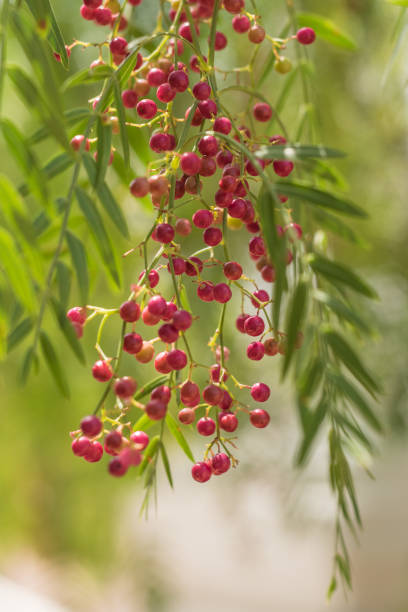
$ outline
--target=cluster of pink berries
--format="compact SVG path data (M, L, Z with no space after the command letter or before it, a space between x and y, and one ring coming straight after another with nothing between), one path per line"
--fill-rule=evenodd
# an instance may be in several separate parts
M138 199L149 195L157 214L155 226L142 245L145 250L156 241L158 250L149 267L141 273L128 298L118 309L107 310L90 306L73 308L67 314L80 338L86 322L98 315L118 314L126 326L132 327L123 334L121 350L133 356L139 364L153 363L156 372L167 377L166 382L151 389L149 400L143 404L135 398L138 386L133 376L118 376L120 357L108 358L98 345L100 359L93 365L92 374L97 381L108 384L115 397L115 419L105 412L101 419L94 415L83 419L80 430L73 433L72 451L88 461L98 461L103 454L102 438L105 451L113 456L109 464L110 474L122 476L131 465L138 465L149 440L143 431L134 432L124 419L132 406L139 407L152 422L165 420L171 398L177 398L179 423L188 426L195 422L197 433L210 439L203 461L193 465L192 476L197 482L206 482L212 474L220 475L237 463L229 448L234 447L233 438L225 437L238 429L238 413L247 413L251 424L257 428L266 428L271 418L264 408L251 408L236 395L230 384L240 390L248 389L253 402L264 403L270 398L270 387L261 381L250 385L240 383L227 368L229 352L223 341L223 319L209 342L216 363L206 366L194 360L187 334L196 317L181 306L180 292L187 280L194 285L196 296L200 301L219 303L223 314L235 291L241 296L241 312L236 319L236 329L254 339L247 347L247 358L256 361L285 351L285 335L273 328L268 312L273 296L244 274L244 265L229 257L227 231L244 228L249 233L248 250L262 281L273 284L276 270L268 254L254 202L254 187L269 166L278 177L287 177L293 170L293 162L276 158L257 160L254 156L260 145L281 145L287 142L280 134L260 141L246 125L237 124L220 102L206 57L190 53L195 40L190 25L191 18L198 36L212 18L216 0L187 0L173 3L168 15L178 36L160 47L160 53L147 60L139 53L127 87L122 93L123 106L136 114L151 131L149 143L152 151L158 155L148 176L135 178L130 185L130 193ZM251 43L260 44L267 36L257 17L245 12L245 0L223 0L223 8L233 15L232 24L235 33L247 33ZM84 0L81 15L101 25L115 25L115 1ZM293 254L290 245L302 237L302 228L292 220L287 208L288 224L276 227L278 237L288 243L287 264L291 265ZM118 66L129 54L128 40L115 36L108 42L112 62ZM268 102L260 101L250 111L257 122L268 122L274 113ZM200 129L198 135L189 138L189 151L181 141L176 125L179 121ZM190 95L184 118L172 117L172 102L178 94ZM201 181L218 173L217 184L210 203L203 198ZM173 283L172 295L166 298L158 289L161 270L170 275ZM195 253L183 254L183 238L199 230ZM301 28L294 37L302 44L311 44L316 36L311 28ZM207 369L207 385L201 389L193 379L195 370L200 367ZM224 49L228 41L224 33L216 31L212 41L216 52ZM181 217L176 213L185 194L191 195L189 215ZM103 109L104 119L117 127L116 109ZM206 278L206 270L217 268L222 278L217 284ZM78 151L85 137L78 134L70 143ZM242 310L245 298L254 310L251 315ZM146 339L147 329L157 326L154 338ZM120 13L120 29L127 27L124 16ZM196 421L196 413L199 409L205 413ZM180 383L181 372L186 369L188 373ZM128 1L135 7L141 0ZM279 196L283 206L288 198ZM84 149L89 150L91 141L87 141ZM296 345L301 345L301 334Z

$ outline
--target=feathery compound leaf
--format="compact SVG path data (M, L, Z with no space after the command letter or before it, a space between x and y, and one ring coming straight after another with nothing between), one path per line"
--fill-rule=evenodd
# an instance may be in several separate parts
M82 304L85 305L88 299L89 287L88 266L86 252L85 248L80 240L75 235L68 231L67 231L65 235L68 246L71 256L72 264L76 273Z
M356 387L348 380L344 377L333 372L329 372L328 376L335 386L342 394L358 411L360 415L373 429L379 433L383 432L383 428L380 422L367 402Z
M338 28L338 27L332 20L313 13L302 13L295 16L300 27L310 27L314 29L317 35L317 37L329 43L346 50L355 51L357 48L355 41L347 34Z
M283 363L282 374L283 379L287 373L294 353L296 341L305 317L307 308L307 301L309 285L306 281L300 280L297 285L287 309L286 334L287 332L285 354Z
M17 298L24 306L31 313L35 311L36 305L34 292L30 278L22 259L21 255L17 250L11 236L4 228L0 227L0 267L6 275Z
M106 267L117 286L120 287L120 275L111 241L108 235L100 215L96 207L85 191L78 186L75 191L79 205L87 221L96 246Z
M328 329L324 333L325 338L336 357L344 364L355 377L373 396L380 391L380 387L366 369L359 357L341 335L332 330Z
M313 158L341 158L346 156L346 154L339 150L317 145L286 144L282 145L261 146L258 151L255 152L255 156L260 159L280 159L299 160Z
M94 160L88 155L84 155L83 162L90 181L96 188L96 192L101 203L111 220L125 238L129 238L129 233L126 220L121 209L112 194L106 183L103 181L96 187L97 173L97 166Z
M370 298L378 298L377 294L373 288L366 283L348 267L337 262L335 262L315 253L308 256L307 260L315 273L320 274L326 278L327 280L336 285L338 284L347 286L357 292Z
M275 185L277 192L280 194L306 201L312 204L344 214L354 217L367 218L367 213L362 209L349 201L338 197L328 192L321 190L309 185L296 182L277 181Z
M168 427L170 432L176 440L181 448L189 459L194 463L195 461L191 450L174 417L167 411L166 419L166 423Z
M162 460L165 470L167 478L171 487L172 489L173 487L173 479L172 477L170 465L168 457L167 452L163 443L162 441L160 444L160 448Z
M47 365L56 383L64 397L69 398L69 388L65 373L61 366L51 342L46 333L42 330L40 333L40 342L43 355Z
M168 375L163 375L156 378L148 383L139 389L134 396L134 399L138 401L151 394L152 391L158 387L168 382Z
M346 321L356 328L365 333L369 334L371 330L369 326L355 311L350 308L343 302L335 297L319 290L315 290L313 294L314 299L328 307L341 321Z

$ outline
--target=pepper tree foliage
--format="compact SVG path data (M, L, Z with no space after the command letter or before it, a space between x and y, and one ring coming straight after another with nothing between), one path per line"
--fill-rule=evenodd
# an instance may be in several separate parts
M92 10L112 15L99 43L74 41L67 46L49 0L3 1L2 18L0 97L7 78L38 121L38 129L27 136L11 118L1 117L1 130L9 153L20 170L20 181L15 185L4 175L0 176L1 350L4 356L22 344L26 345L20 376L24 383L44 362L64 396L69 395L68 382L43 320L48 309L54 313L62 335L81 363L86 363L80 339L85 323L98 317L101 321L96 342L99 361L105 386L94 413L72 437L86 446L75 453L91 460L99 459L103 452L98 440L105 436L105 451L113 455L109 471L120 476L133 464L146 489L144 508L155 485L159 458L172 486L172 475L164 438L169 431L192 462L194 458L183 432L197 409L202 416L198 433L215 435L192 475L201 482L236 465L234 440L226 436L236 428L236 416L250 412L251 423L262 428L270 422L267 411L247 406L248 388L253 398L264 401L270 390L240 383L228 369L224 323L227 316L236 316L244 299L266 326L261 339L251 343L253 354L280 354L282 379L290 377L295 391L301 441L295 457L298 467L305 464L319 430L328 431L330 484L337 501L335 550L330 595L336 588L338 578L351 587L350 564L346 541L347 530L353 534L362 526L349 460L361 460L361 447L372 452L368 431L381 432L381 426L367 398L376 398L380 388L354 346L371 331L361 312L361 300L376 298L376 293L355 271L329 256L326 244L330 233L358 244L357 235L344 218L356 223L367 216L365 211L339 193L341 181L330 159L343 156L341 152L316 143L308 53L295 37L300 27L312 28L320 39L350 50L354 43L331 22L316 15L297 14L292 0L286 0L287 20L276 37L262 31L262 10L255 3L210 1L161 0L154 33L138 31L139 0L84 2ZM126 308L144 308L143 321L155 316L152 298L160 295L148 273L156 270L171 277L169 326L159 336L173 353L187 355L189 385L196 369L205 366L210 383L198 399L183 400L183 367L169 365L167 346L154 361L160 374L136 390L134 378L123 378L123 338L136 334L133 322L141 315L126 315ZM173 63L192 80L207 83L212 106L206 115L190 88L185 95L190 110L184 118L175 114L172 98L153 107L153 115L141 123L129 99L156 98L146 83L147 71L158 67L169 75ZM111 236L117 230L129 245L127 254L137 257L139 280L132 287L123 309L89 306L89 258L85 243L89 234L103 274L122 290L121 260ZM182 157L213 140L237 170L229 173L237 197L249 200L246 229L223 190L201 191L206 172L184 172L198 157ZM110 175L126 186L135 177L132 168L136 159L147 164L146 179L139 177L131 190L136 195L152 194L152 227L141 245L133 246L124 214L109 185ZM207 330L217 364L203 366L195 361L188 340L190 297L198 285L201 299L215 302L221 316L216 330ZM240 21L229 36L253 36L248 65L227 71L217 68L217 54L226 44L216 27L224 9ZM265 297L254 280L223 265L231 260L229 234L238 229L249 239L256 235L260 252L249 249L273 291ZM191 231L190 217L198 208L211 218L213 233L196 237L195 263L183 249L183 236ZM304 92L296 129L285 126L279 115L298 80ZM99 88L99 94L78 108L67 108L64 94L72 88L93 84ZM102 349L104 322L118 315L118 355L109 358ZM75 73L70 70L69 56L79 47L94 47L95 63ZM7 33L13 34L29 62L30 70L7 63ZM145 145L155 129L173 137L158 155ZM278 99L269 100L268 81L275 71L286 81ZM43 165L37 149L52 138L61 151ZM238 91L245 105L238 117L228 110L227 95ZM228 283L205 283L206 268L215 266ZM62 175L67 184L64 192L55 199L51 180ZM125 26L123 55L111 51ZM80 305L65 317L75 286ZM296 45L295 65L282 55L289 45ZM294 173L276 171L282 161L295 163ZM139 363L152 357L148 340ZM175 329L174 311L188 322ZM214 116L225 118L223 129L215 129ZM160 238L160 232L170 228L170 240ZM274 126L282 135L269 139ZM120 458L127 452L127 464Z

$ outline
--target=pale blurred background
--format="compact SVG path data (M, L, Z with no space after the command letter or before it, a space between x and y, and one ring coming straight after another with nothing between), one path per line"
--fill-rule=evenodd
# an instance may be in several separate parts
M72 457L68 433L93 408L100 389L61 343L60 351L71 382L71 401L63 400L44 369L21 390L15 378L23 353L18 349L1 368L2 438L0 449L0 572L0 606L3 611L172 612L204 612L211 610L229 612L319 612L327 608L325 594L330 577L333 547L334 504L328 489L326 439L322 434L312 462L302 474L292 468L299 432L291 387L279 387L277 365L266 360L249 368L240 356L244 353L241 339L235 336L230 345L236 367L242 362L251 377L272 381L271 425L267 430L241 432L238 454L240 468L203 486L192 482L186 457L169 440L175 491L160 477L157 513L152 506L148 522L138 517L142 492L130 473L122 481L107 477L105 464L91 465ZM333 241L336 255L356 267L377 289L382 299L367 313L379 332L364 348L366 360L382 381L386 390L377 408L387 426L385 438L376 440L377 453L370 467L377 479L374 483L357 466L355 472L364 523L359 545L351 544L354 589L346 601L340 589L331 603L331 610L361 612L404 612L408 610L408 538L407 534L408 498L407 402L408 326L407 262L408 222L405 197L408 191L407 102L408 31L406 26L393 63L386 69L398 42L393 34L401 9L381 0L295 1L297 9L325 15L347 31L357 42L357 50L351 53L318 41L309 52L315 63L314 92L319 110L323 143L347 151L349 156L337 165L347 178L349 196L370 213L370 220L354 228L370 246L362 251L339 239ZM53 4L67 40L95 38L95 29L78 19L79 2L54 0ZM35 118L24 108L7 81L4 114L19 122L25 134L35 129ZM117 192L132 227L135 245L149 223L149 213L137 207L120 186ZM277 34L285 22L284 1L258 0L260 14L265 14L269 32ZM245 45L239 45L225 16L224 25L231 44L220 57L220 65L242 65L248 60ZM93 302L112 307L121 299L100 281L94 288ZM67 97L67 105L82 105L96 90L74 89ZM272 75L263 92L274 101L285 77ZM148 27L159 1L144 0L140 21ZM2 170L17 180L17 172L0 139ZM283 116L290 124L301 101L297 90ZM75 49L72 56L73 71L94 57ZM15 41L9 37L9 54L11 62L25 62ZM140 270L139 262L130 259L124 264L127 280ZM94 357L92 347L94 328L85 334L89 365ZM200 442L191 437L197 457L202 452ZM64 193L66 177L55 184ZM38 149L46 162L51 151ZM58 337L50 317L49 328ZM286 54L293 57L293 45Z

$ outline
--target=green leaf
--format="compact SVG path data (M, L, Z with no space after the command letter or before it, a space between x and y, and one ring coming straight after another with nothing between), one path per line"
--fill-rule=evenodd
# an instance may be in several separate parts
M366 248L368 243L341 219L330 213L325 210L316 208L314 211L314 217L318 225L322 228L324 228L335 234L341 238L348 241L353 244L357 245L362 248Z
M355 51L357 48L355 41L347 34L338 27L332 20L313 13L299 13L295 16L300 27L310 27L314 29L318 38L345 50Z
M365 296L371 298L378 298L377 294L373 288L366 283L354 272L348 267L337 262L334 262L320 255L315 254L311 254L306 258L315 273L323 276L329 281L335 285L339 284L344 285Z
M316 188L310 185L294 182L276 181L275 186L278 193L284 195L306 201L310 203L321 207L325 209L329 209L349 216L361 218L367 218L367 214L364 210L352 203L327 192Z
M71 88L99 82L112 76L115 72L113 68L108 65L100 65L102 66L97 66L91 69L85 68L77 72L73 75L65 80L60 91L64 92Z
M111 220L125 238L129 238L129 233L126 221L122 211L109 188L105 182L101 182L99 186L96 187L96 192L101 203ZM90 181L94 185L96 184L97 172L97 167L95 161L88 155L84 155L83 161Z
M35 312L36 305L34 292L29 275L25 267L20 254L17 250L10 234L5 229L0 227L0 267L8 277L12 289L17 297L29 312Z
M34 351L33 347L29 347L26 352L23 359L21 368L19 374L19 380L21 385L25 385L30 374L32 367L34 366L38 359Z
M328 586L327 597L328 601L330 601L337 588L337 581L335 577L336 576L333 576L330 583L329 588Z
M25 339L33 328L33 320L30 318L25 318L8 334L7 341L7 352L11 352L15 348Z
M347 561L339 554L336 554L335 558L336 562L337 565L341 574L346 581L347 585L351 588L351 578L349 565Z
M41 96L34 82L19 66L9 65L7 69L7 73L27 107L31 110L35 109L38 105Z
M326 400L322 399L315 410L309 415L307 428L303 439L296 457L296 461L299 466L304 464L309 455L314 441L326 415L328 410L328 406Z
M52 344L49 338L45 332L41 330L40 335L40 342L44 358L49 369L57 385L64 397L69 398L69 388L64 369L61 366Z
M388 3L391 4L404 7L408 7L408 0L387 0Z
M360 415L373 429L379 433L383 433L383 429L382 425L367 402L356 387L351 382L341 375L329 372L329 376L331 381L342 394L358 411Z
M155 425L155 422L150 419L144 412L141 417L137 420L133 427L133 431L146 431L151 428Z
M65 153L61 153L56 156L49 161L41 170L47 180L50 180L55 177L62 173L70 167L75 162L72 156ZM30 187L28 183L24 183L19 186L19 193L24 197L28 196L30 192Z
M369 334L371 330L370 326L355 311L348 307L345 303L333 296L319 290L315 290L313 294L314 299L328 307L341 321L346 321L353 326L363 332Z
M325 339L336 357L344 364L360 383L373 395L380 391L380 387L366 369L361 361L359 357L342 336L333 330L327 329L324 333Z
M299 397L305 400L310 399L317 390L325 372L325 365L319 356L315 356L313 360L309 360L306 367L296 381Z
M170 465L167 453L164 445L161 441L160 447L161 455L166 474L168 480L171 487L172 489L173 487L173 479L172 477Z
M281 145L261 146L258 151L255 152L255 156L260 159L278 159L299 160L311 158L341 158L346 156L345 153L336 149L315 145L287 144Z
M282 377L284 377L288 371L294 352L297 338L302 326L307 310L307 302L309 285L305 280L299 280L287 309L286 335L286 347L282 371Z
M62 306L66 308L68 303L70 294L71 286L71 271L67 265L63 261L58 261L56 268L56 276L58 288L59 299Z
M168 375L163 375L156 378L148 383L139 389L134 396L135 401L139 401L148 395L150 395L152 391L158 387L167 383L169 379ZM148 417L145 418L148 419Z
M280 114L283 109L289 94L292 87L296 81L298 74L298 69L296 66L286 77L281 91L278 99L275 105L275 113ZM277 115L273 115L272 120L275 116ZM269 132L269 125L268 130Z
M82 107L68 110L63 113L65 124L68 127L73 126L80 122L89 118L90 112L89 108L80 108ZM31 145L37 144L48 137L50 133L49 129L46 126L39 129L31 135L28 139L28 143L31 147Z
M114 84L114 93L115 103L117 110L117 114L119 122L120 137L122 145L124 162L126 167L130 166L129 165L129 144L127 132L126 121L126 116L123 104L119 85L115 79Z
M71 349L82 364L86 363L85 355L81 345L77 337L73 326L67 318L66 315L66 307L62 304L52 297L51 302L59 327Z
M68 231L67 231L65 235L70 252L72 263L76 273L82 304L84 305L87 303L89 290L89 285L88 268L86 250L82 243L75 235Z
M96 173L95 186L99 187L104 180L110 159L111 153L112 127L109 125L104 124L100 116L98 116L97 121L97 156Z
M111 241L108 235L100 215L93 202L84 190L77 186L75 191L79 205L88 223L93 239L102 259L114 282L119 288L121 283L120 279L120 275Z
M171 414L167 411L166 419L166 423L170 432L176 440L181 448L189 459L194 463L195 461L191 450L177 422Z
M151 439L147 447L144 452L142 461L139 467L139 475L143 474L150 463L151 460L159 450L160 441L160 437L161 436L157 435Z
M68 66L68 58L63 37L57 22L51 5L49 0L27 0L27 5L37 20L47 19L50 24L49 38L52 45L56 52L60 55L62 64L67 70Z

